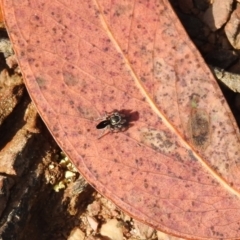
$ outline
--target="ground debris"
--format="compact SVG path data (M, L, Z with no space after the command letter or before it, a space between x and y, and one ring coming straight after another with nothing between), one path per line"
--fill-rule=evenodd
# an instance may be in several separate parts
M225 70L215 67L211 67L211 68L214 73L216 78L234 92L236 92L240 93L240 75L238 74L233 73L225 71Z

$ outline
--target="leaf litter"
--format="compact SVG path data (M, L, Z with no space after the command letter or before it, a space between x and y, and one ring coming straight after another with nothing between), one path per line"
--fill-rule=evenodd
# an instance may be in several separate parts
M98 191L112 200L123 209L135 217L161 230L184 237L191 237L199 239L220 237L233 239L239 236L238 230L239 206L238 196L239 182L238 160L239 156L237 126L223 97L214 79L199 54L189 40L167 2L163 1L159 5L149 4L113 4L110 9L105 2L93 2L88 6L83 4L82 9L73 3L70 8L79 10L80 15L76 29L66 20L67 15L71 20L75 18L74 12L64 8L64 3L54 1L54 9L49 2L42 5L29 6L22 3L17 11L14 5L7 5L6 19L16 19L17 26L12 22L7 20L7 26L24 75L27 87L42 117L55 138L84 176ZM102 112L126 108L139 112L139 118L127 132L106 135L100 142L96 140L97 132L93 131L94 118L99 116ZM82 35L79 41L82 51L74 53L62 43L56 46L57 37L65 37L66 42L76 44L76 37L72 34L81 30ZM24 14L31 19L28 29L18 17ZM49 45L37 40L37 34L45 32ZM50 39L51 31L56 31L56 38ZM35 47L42 49L43 53L37 53ZM15 37L20 35L25 36L18 41ZM66 28L62 27L61 22L66 23ZM89 13L88 22L85 13ZM60 57L56 63L56 56ZM39 10L44 12L44 17Z

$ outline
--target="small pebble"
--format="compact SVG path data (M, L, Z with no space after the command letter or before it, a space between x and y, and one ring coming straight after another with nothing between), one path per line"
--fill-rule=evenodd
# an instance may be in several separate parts
M90 216L87 216L87 219L90 226L94 231L97 231L98 225L99 224L95 218Z
M153 228L147 225L142 223L135 220L134 221L134 228L135 226L137 236L141 238L142 239L151 239L155 231Z
M99 213L101 209L100 203L99 201L95 201L87 207L88 211L90 216L95 216L99 214L97 213Z
M186 239L175 237L159 231L157 231L157 234L158 240L186 240Z
M68 236L67 240L84 240L85 236L85 235L79 228L75 227L71 232L69 238Z
M107 222L108 223L103 224L100 230L100 234L109 238L112 240L123 240L123 233L121 224L115 219L112 219Z

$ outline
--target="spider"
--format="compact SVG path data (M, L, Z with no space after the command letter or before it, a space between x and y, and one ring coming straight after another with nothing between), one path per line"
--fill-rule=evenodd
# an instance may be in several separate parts
M101 138L105 131L105 129L109 129L112 132L117 132L121 131L126 130L126 128L128 124L127 120L124 114L122 114L116 110L112 111L114 112L109 113L105 113L105 116L101 118L100 117L101 122L97 124L96 128L99 129L103 129L102 134L97 138Z

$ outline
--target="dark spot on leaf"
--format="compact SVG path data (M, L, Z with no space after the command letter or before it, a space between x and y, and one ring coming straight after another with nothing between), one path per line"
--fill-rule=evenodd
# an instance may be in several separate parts
M190 135L193 145L198 149L204 149L209 145L210 141L210 123L208 115L205 110L201 109L197 109L193 108L191 114L189 122L190 129Z
M164 142L164 147L166 148L170 148L173 144L171 141L167 140L165 141Z
M192 151L190 150L189 149L188 154L189 156L192 161L197 161L196 157L194 156Z
M40 88L46 85L46 80L44 78L40 77L36 77L36 80Z
M76 85L78 84L78 80L72 73L65 71L63 73L63 77L65 82L68 86L72 86L71 87Z

